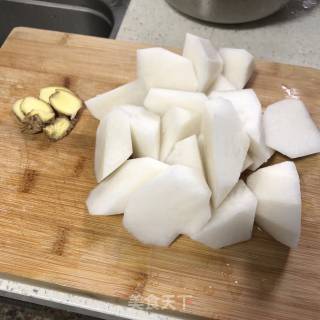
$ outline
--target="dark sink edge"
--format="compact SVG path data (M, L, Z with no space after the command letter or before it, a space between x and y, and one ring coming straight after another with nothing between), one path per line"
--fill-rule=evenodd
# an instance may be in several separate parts
M80 12L94 16L105 23L110 26L110 33L104 36L99 35L102 37L115 39L119 30L128 7L130 0L101 0L91 1L81 0L77 3L72 2L73 0L68 1L60 0L52 0L48 1L44 0L0 0L4 2L20 4L29 5L36 7L50 8L57 9L65 9L69 11L73 11ZM86 33L80 32L78 33L81 34L86 35Z
M110 6L111 9L113 13L114 21L114 25L110 35L109 38L114 39L115 39L117 35L124 18L131 0L119 0L115 5L115 1L109 0L99 0Z
M52 8L66 9L71 11L75 11L92 14L102 19L110 25L114 25L114 17L113 13L104 2L100 0L101 1L98 1L103 3L106 10L110 12L103 13L94 8L91 8L87 6L81 5L74 5L68 4L62 1L51 2L47 1L38 0L4 0L7 2L19 3L24 4L29 4L34 6ZM109 18L108 16L109 13Z

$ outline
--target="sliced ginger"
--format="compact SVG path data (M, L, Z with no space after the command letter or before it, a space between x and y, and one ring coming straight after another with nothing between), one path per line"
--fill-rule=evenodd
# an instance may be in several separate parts
M82 107L82 101L77 97L73 94L67 91L63 90L57 90L54 94L50 96L50 102L51 106L55 109L56 112L63 115L68 116L73 120L76 116L78 112Z
M72 122L66 117L61 117L57 118L53 123L47 126L43 129L44 133L51 139L56 141L61 139L64 137L72 130L73 126Z
M32 116L37 115L43 123L47 123L55 118L55 114L54 111L49 104L39 99L32 97L27 97L22 101L21 106L21 111L27 116Z
M23 121L25 119L25 115L21 110L21 104L23 100L24 99L20 99L16 101L13 106L12 109L15 114L20 121Z
M39 98L40 99L44 101L49 104L50 104L50 98L56 91L61 90L68 91L66 92L73 93L68 88L57 86L49 86L51 87L46 87L41 89L40 91Z
M33 134L39 133L43 131L50 139L56 141L61 139L70 133L79 118L80 110L83 104L81 100L68 89L60 86L43 87L40 91L39 98L29 96L24 99L20 99L14 103L12 110L18 119L23 124L21 132Z

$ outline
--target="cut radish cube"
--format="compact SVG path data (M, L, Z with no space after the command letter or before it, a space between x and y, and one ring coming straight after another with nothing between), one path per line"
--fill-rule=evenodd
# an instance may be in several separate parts
M250 151L249 154L253 161L253 164L248 168L252 171L256 170L269 160L275 152L276 151L272 149L267 146L266 146L265 142L261 142L260 144L252 144L251 150L255 149L255 152Z
M201 132L198 136L198 144L201 157L203 160L204 154L204 138L202 133Z
M174 147L172 151L169 155L166 160L167 163L173 165L183 165L194 169L200 174L204 177L204 171L200 153L198 143L197 137L198 136L194 135L177 142Z
M261 104L258 98L255 93L253 89L246 89L242 90L223 92L212 92L209 99L220 97L228 100L231 102L238 113L243 124L245 129L249 136L251 141L250 146L250 155L253 161L253 163L250 167L251 170L255 170L268 160L272 156L274 152L273 150L266 146L264 136L262 120L262 109Z
M208 187L204 181L193 169L183 166L171 166L162 173L142 186L131 195L125 210L124 215L123 223L126 229L135 237L144 244L163 246L167 246L181 234L193 234L200 230L207 222L211 218L210 205L210 199L211 193Z
M296 158L320 152L320 132L316 125L313 121L307 109L302 101L294 99L285 99L269 106L266 110L263 117L266 137L266 142L268 146L285 155L291 158Z
M170 166L151 158L140 158L126 161L121 167L99 184L96 188L92 190L87 200L87 205L89 213L93 215L111 215L123 213L131 194L145 183L158 175Z
M223 62L221 57L218 51L214 48L209 40L187 33L186 35L183 53L183 56L189 59L193 63L199 84L198 91L207 91L211 87L213 83L221 73L223 68Z
M131 129L132 140L133 146L133 153L134 157L150 157L155 159L159 159L160 143L160 127L161 121L160 116L146 110L145 108L136 106L123 106L119 108L129 117Z
M149 110L162 116L166 112L171 108L178 107L186 109L197 113L202 114L205 106L205 103L209 100L205 94L198 92L193 92L165 89L153 88L149 90L143 105Z
M252 158L251 158L249 154L247 154L243 167L242 172L243 172L249 168L254 163Z
M99 95L86 101L86 105L91 114L96 118L100 120L115 107L128 104L138 105L142 105L146 95L147 91L143 83L143 82L136 80L112 90L105 93Z
M137 68L138 78L144 81L145 84L148 89L153 88L163 88L179 90L193 91L197 91L198 87L198 81L191 61L186 58L162 48L150 48L146 49L137 50Z
M212 217L206 225L197 233L191 236L194 240L198 241L212 248L217 249L237 243L249 240L251 238L257 204L257 200L254 195L241 179L227 197L223 202L220 207L214 210Z
M205 111L202 129L204 150L204 162L209 184L213 193L212 199L214 208L220 207L219 206L238 181L242 170L249 146L249 138L243 127L242 123L235 109L232 105L230 101L221 98L217 98L208 102Z
M298 174L295 166L293 162L285 162L260 169L248 177L247 184L256 196L258 200L258 205L256 215L256 221L259 226L280 242L290 247L296 247L299 241L301 225L301 204L300 183Z
M236 88L227 78L222 75L219 75L218 77L211 88L209 90L209 95L216 91L231 91L236 90Z
M133 152L129 119L124 113L118 110L117 110L111 112L102 119L98 127L96 137L95 160L95 173L97 181L100 182L118 168L130 157Z
M198 133L199 129L196 115L193 112L180 108L175 107L168 110L165 114L162 119L161 147L160 152L160 160L165 161L167 157L176 143L177 142L187 137Z
M254 57L247 51L243 49L227 48L221 48L219 52L223 60L224 66L223 75L238 89L243 89L252 75L254 70Z

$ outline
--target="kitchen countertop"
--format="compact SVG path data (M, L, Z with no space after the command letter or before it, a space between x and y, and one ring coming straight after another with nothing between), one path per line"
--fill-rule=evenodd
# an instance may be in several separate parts
M163 0L131 0L127 13L118 33L117 39L143 42L157 45L182 48L186 31L210 39L216 47L229 47L246 48L257 57L283 63L302 65L320 68L319 54L320 50L319 32L320 10L320 0L293 0L282 10L272 16L256 22L233 26L209 24L187 18L172 8Z
M171 47L183 47L185 33L190 32L210 39L218 47L233 47L246 48L258 58L268 59L283 63L296 64L320 68L320 61L318 55L320 48L319 34L320 0L293 0L288 6L278 13L264 20L239 26L223 26L203 23L193 19L189 19L174 10L163 0L132 0L117 37L122 40L136 41ZM0 295L8 297L64 309L104 319L117 319L111 315L131 319L170 320L179 318L154 314L141 310L135 310L125 306L74 293L67 293L56 289L46 288L37 284L28 284L16 279L6 279L3 275L0 279ZM71 315L66 318L59 314L58 319L71 319ZM5 319L25 319L18 316ZM14 312L20 311L19 305ZM5 304L7 309L9 304Z

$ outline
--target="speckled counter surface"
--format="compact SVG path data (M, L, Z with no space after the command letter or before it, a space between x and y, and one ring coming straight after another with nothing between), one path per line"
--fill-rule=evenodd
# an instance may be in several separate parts
M235 26L229 26L206 24L196 20L192 20L182 15L170 7L165 0L132 0L117 37L119 39L143 42L174 47L182 47L186 31L211 39L217 47L235 47L248 49L257 57L284 63L310 66L320 68L320 61L319 57L320 47L319 25L320 19L320 0L293 0L284 9L272 16L256 22Z

